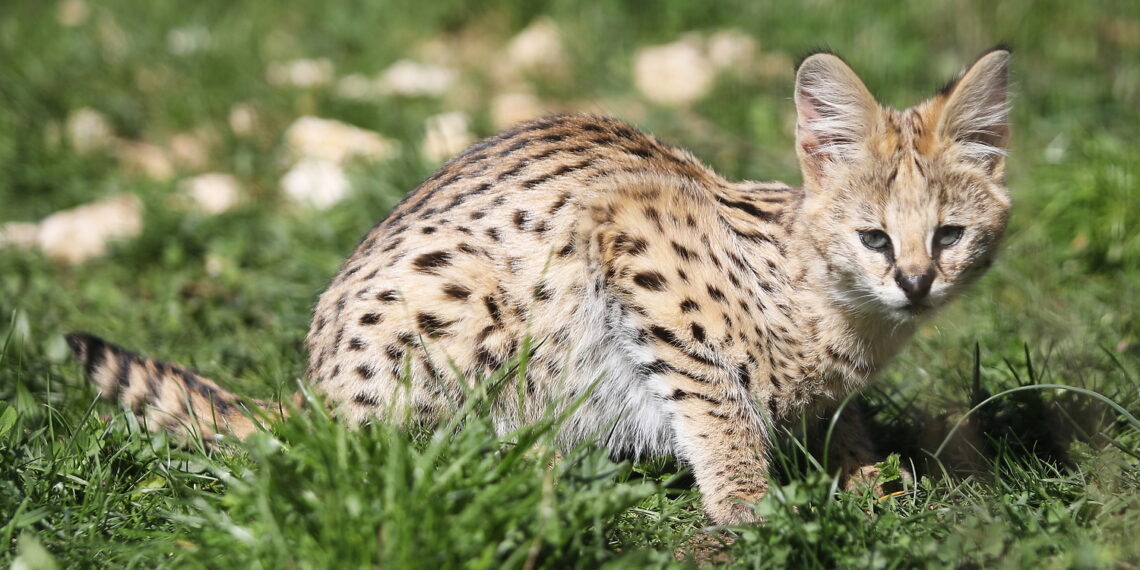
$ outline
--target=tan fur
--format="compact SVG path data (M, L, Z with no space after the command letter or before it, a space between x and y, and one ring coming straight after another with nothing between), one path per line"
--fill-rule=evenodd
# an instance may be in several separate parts
M308 381L335 404L346 421L439 421L461 405L472 389L512 367L528 334L535 347L518 390L505 390L491 411L502 433L587 396L559 433L565 445L591 439L627 457L673 452L692 466L708 512L717 524L757 520L749 505L765 493L770 433L804 412L818 416L870 381L913 333L918 322L954 296L988 266L1005 226L1010 202L1002 185L1008 51L987 53L945 92L910 110L881 108L847 65L833 55L819 54L804 60L796 80L797 146L806 185L726 181L689 155L617 121L593 116L561 116L532 121L478 144L451 161L417 188L362 240L317 303L306 345L309 354ZM122 403L185 418L187 408L170 397L138 397L137 377L182 385L196 417L219 416L218 397L227 402L223 415L229 431L241 436L252 430L228 395L204 379L142 364L147 373L130 372ZM847 417L839 428L837 458L844 478L866 477L874 452L857 419ZM865 247L858 232L874 230L890 235L889 252ZM945 225L965 227L960 242L945 247L933 243ZM903 278L920 279L928 288L911 301L901 290ZM107 394L110 368L88 370ZM86 363L92 341L74 341Z

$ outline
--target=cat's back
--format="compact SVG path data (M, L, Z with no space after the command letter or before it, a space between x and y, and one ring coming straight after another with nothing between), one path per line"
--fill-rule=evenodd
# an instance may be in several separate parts
M481 142L461 153L406 196L361 242L318 301L307 341L310 359L308 377L339 399L354 398L358 383L403 374L410 348L428 345L439 347L438 362L425 358L422 374L431 375L453 365L461 372L482 373L504 363L524 336L537 330L557 336L574 334L565 323L576 315L590 270L583 233L606 193L635 179L696 188L725 182L686 152L666 145L619 120L591 115L562 115L528 122ZM356 399L369 404L370 397L362 396Z

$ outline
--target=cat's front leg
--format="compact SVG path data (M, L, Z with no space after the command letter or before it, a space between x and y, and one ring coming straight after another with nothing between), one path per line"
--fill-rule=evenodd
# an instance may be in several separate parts
M732 524L758 522L760 518L752 507L767 491L768 464L767 455L769 443L767 430L762 420L748 399L711 390L694 389L693 381L682 374L674 374L668 380L673 416L673 426L677 452L681 459L690 464L702 496L703 508L715 524Z

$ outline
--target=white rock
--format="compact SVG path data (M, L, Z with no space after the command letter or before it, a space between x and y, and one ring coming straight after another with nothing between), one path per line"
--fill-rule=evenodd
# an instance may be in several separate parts
M361 158L375 161L390 158L396 154L397 148L395 144L376 133L337 121L312 117L301 117L290 126L285 135L288 153L292 159L315 158L338 164L354 158Z
M122 194L116 196L54 213L43 220L39 225L37 238L39 247L46 255L56 261L75 264L105 255L109 241L137 236L142 231L142 204L134 195Z
M532 94L526 93L505 93L495 97L490 103L492 120L496 129L501 130L521 122L542 116L547 113L540 100Z
M701 50L700 42L695 38L687 38L670 44L641 48L635 55L633 70L635 85L646 98L657 103L677 106L691 104L706 95L713 83L715 76L715 70Z
M281 182L282 192L294 201L324 210L341 201L349 195L350 183L341 166L335 162L318 158L310 157L299 161L286 173Z
M233 104L228 115L228 123L232 132L239 136L248 136L252 134L257 122L257 111L253 105L246 103Z
M86 22L90 14L90 7L84 0L64 0L58 4L57 19L60 24L65 27L76 27Z
M116 144L115 153L124 169L140 174L148 178L161 181L169 180L175 173L175 167L172 160L164 149L152 144L140 142L120 140Z
M230 210L240 203L242 196L242 190L239 182L233 175L222 173L206 173L184 180L181 184L183 194L189 198L197 209L209 214L220 214Z
M175 162L184 167L192 169L200 169L205 168L209 161L210 155L211 137L204 132L193 132L179 133L172 136L169 142L170 153Z
M741 72L750 67L754 61L757 50L757 45L754 39L746 33L737 29L726 29L713 32L707 39L707 56L710 63L717 71L721 70Z
M376 99L384 93L384 89L380 82L363 74L356 73L338 79L334 88L334 93L339 97L346 99L358 101L371 101Z
M379 89L386 93L407 96L440 96L453 86L459 76L455 70L441 66L421 63L409 60L401 60L396 62L383 72L379 80Z
M205 50L209 47L211 40L211 35L208 28L201 26L191 26L169 30L166 37L167 49L172 55L185 56Z
M426 131L422 151L427 158L434 162L443 162L469 146L475 140L469 130L469 120L466 114L457 111L429 117L426 122Z
M38 241L39 225L35 223L25 222L10 222L0 226L0 246L6 246L15 247L23 249L31 249L38 246Z
M506 49L506 56L516 69L527 71L540 70L550 71L562 68L564 64L564 54L563 43L560 30L554 22L548 18L543 17L535 20L531 23L511 40Z
M68 116L65 129L71 145L78 153L88 153L109 146L113 140L113 129L108 119L100 112L90 108L84 107L73 112Z
M271 85L284 87L312 88L327 85L334 79L334 67L331 61L324 58L318 59L300 59L284 62L274 62L269 64L266 74L266 79Z

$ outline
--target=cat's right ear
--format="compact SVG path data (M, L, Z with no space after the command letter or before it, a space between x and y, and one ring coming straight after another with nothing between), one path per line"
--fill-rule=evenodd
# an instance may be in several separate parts
M866 139L873 130L879 111L878 103L852 69L837 56L827 53L817 53L804 59L797 69L794 98L797 112L796 146L806 186L818 187L825 182L829 170L838 165L856 160L860 150L859 142Z

